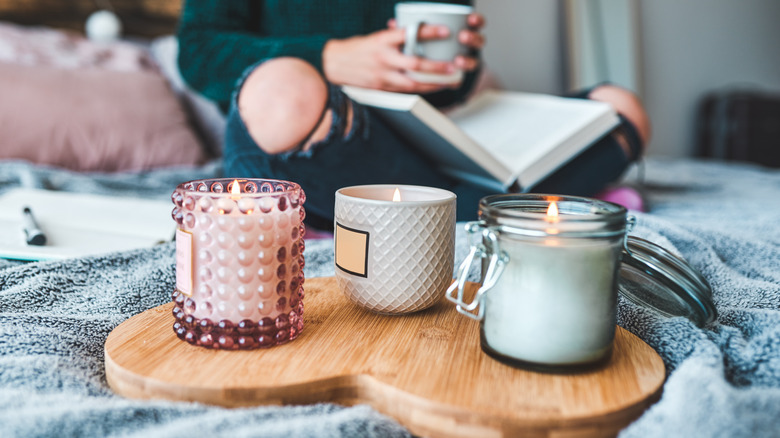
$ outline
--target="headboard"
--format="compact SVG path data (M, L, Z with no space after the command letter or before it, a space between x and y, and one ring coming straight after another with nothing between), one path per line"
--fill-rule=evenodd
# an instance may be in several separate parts
M79 31L83 32L85 21L90 14L100 9L112 9L120 18L123 24L123 33L127 35L146 36L148 37L174 33L183 0L0 0L0 20L27 25L42 25Z

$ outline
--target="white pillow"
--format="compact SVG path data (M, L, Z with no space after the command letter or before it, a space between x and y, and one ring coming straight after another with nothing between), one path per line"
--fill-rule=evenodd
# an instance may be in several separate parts
M169 35L153 39L150 48L151 54L162 72L185 105L212 155L221 157L223 146L226 121L225 117L217 105L190 88L184 81L179 71L177 59L178 53L178 42L175 36Z

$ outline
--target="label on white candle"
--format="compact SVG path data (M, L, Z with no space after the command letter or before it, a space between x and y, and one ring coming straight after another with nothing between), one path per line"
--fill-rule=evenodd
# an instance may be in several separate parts
M335 263L338 268L347 273L365 278L368 278L368 264L369 234L368 232L346 227L336 222L335 237Z
M176 234L176 287L182 293L188 296L192 296L193 272L193 259L192 255L193 235L189 232L185 231L181 229L177 229Z

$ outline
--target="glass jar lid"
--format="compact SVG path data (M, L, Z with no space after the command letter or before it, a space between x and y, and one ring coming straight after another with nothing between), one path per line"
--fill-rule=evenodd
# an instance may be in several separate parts
M684 316L700 327L707 325L717 318L717 312L713 303L711 288L706 279L686 262L663 248L644 239L628 235L622 255L618 286L619 292L628 299L638 305L655 311L665 316Z
M503 234L543 237L553 235L560 237L607 237L624 235L626 231L627 211L625 207L609 202L583 197L540 194L500 194L487 196L481 199L479 205L479 216L487 226L499 227ZM553 203L555 207L554 221L550 216L550 207Z

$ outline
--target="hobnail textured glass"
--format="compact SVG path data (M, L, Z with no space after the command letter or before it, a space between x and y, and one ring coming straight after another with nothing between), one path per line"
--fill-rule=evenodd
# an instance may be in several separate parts
M432 194L433 199L410 202L386 202L344 195L350 193L347 187L337 192L335 207L336 224L368 234L367 271L365 276L354 275L336 267L336 277L339 288L353 301L364 308L381 313L396 314L418 311L434 305L444 294L453 277L455 221L455 195L443 190L428 188L418 188ZM383 186L367 186L380 190ZM411 190L418 189L414 186L405 186Z
M173 207L172 216L178 225L177 235L176 288L172 294L174 322L173 328L179 338L194 345L217 349L249 349L280 345L296 338L303 328L304 264L304 209L305 195L299 185L285 181L261 179L212 179L186 182L179 185L172 194Z

